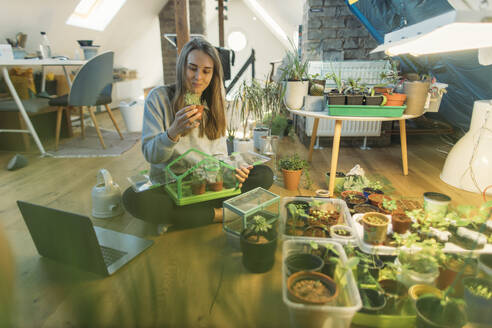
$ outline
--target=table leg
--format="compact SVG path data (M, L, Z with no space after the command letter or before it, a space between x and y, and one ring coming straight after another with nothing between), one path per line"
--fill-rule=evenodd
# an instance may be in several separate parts
M407 150L406 129L406 124L405 120L399 120L400 131L401 149L402 155L403 175L408 175L408 165Z
M2 66L2 71L4 79L19 110L21 114L28 129L25 133L30 133L33 137L35 141L37 146L41 153L41 156L45 156L47 154L33 126L17 93L10 79L7 68Z
M308 156L308 162L312 162L312 158L313 150L317 135L317 131L320 118L315 118L313 126L312 134L310 144Z
M45 92L46 86L46 77L45 66L42 66L42 75L41 88L41 92Z
M64 71L64 74L68 84L69 88L73 87L72 86L72 82L67 71L66 66L62 66Z
M333 140L332 153L330 173L329 188L329 196L332 197L334 196L334 191L336 175L338 158L339 152L340 139L343 120L336 120L335 123L334 137Z

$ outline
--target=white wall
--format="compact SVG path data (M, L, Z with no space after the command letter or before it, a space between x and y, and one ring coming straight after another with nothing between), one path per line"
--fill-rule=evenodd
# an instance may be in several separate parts
M282 59L285 53L285 48L282 44L250 9L244 4L242 0L229 0L226 4L228 7L227 15L229 19L225 21L225 46L228 47L227 40L228 34L233 31L239 30L245 34L248 41L246 48L239 52L236 52L236 57L235 66L232 67L232 77L234 77L249 56L252 48L255 49L256 55L255 71L257 79L265 79L270 70L270 62L276 60ZM210 7L207 7L207 39L214 45L219 45L217 11L212 7L213 12L208 11ZM250 79L251 71L249 68L243 75ZM256 16L256 20L252 19Z
M55 55L64 55L73 57L78 46L76 40L83 39L93 39L94 43L101 46L99 52L110 50L115 51L115 67L126 67L130 69L136 69L142 81L142 88L163 84L163 76L161 42L158 13L168 0L127 0L123 6L103 32L66 25L66 21L80 0L0 0L0 43L6 43L5 38L14 38L18 31L28 34L26 50L32 52L37 50L41 40L40 31L46 31L51 43L52 51Z

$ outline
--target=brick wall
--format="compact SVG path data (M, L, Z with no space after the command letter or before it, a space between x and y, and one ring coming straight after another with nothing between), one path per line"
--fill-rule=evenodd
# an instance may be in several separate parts
M303 55L307 55L312 60L354 60L383 59L383 53L369 54L378 44L356 17L352 14L343 0L307 0L303 10L303 34L302 47Z
M162 38L161 46L162 48L163 68L164 84L171 84L175 82L177 51L175 47L171 45L168 41ZM189 0L189 5L190 33L197 34L201 34L205 35L205 0ZM164 33L176 33L174 6L174 0L168 0L166 5L162 9L159 15L161 37Z

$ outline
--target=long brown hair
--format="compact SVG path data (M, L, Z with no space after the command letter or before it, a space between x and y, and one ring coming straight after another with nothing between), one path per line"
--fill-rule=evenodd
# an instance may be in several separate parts
M206 101L209 110L206 116L204 112L202 123L199 127L199 137L206 135L209 140L214 140L225 135L226 128L224 91L223 86L223 76L222 65L218 54L216 50L210 43L201 38L197 38L190 41L184 45L178 58L176 69L176 89L173 100L173 113L176 114L179 110L185 106L184 101L184 96L186 92L186 73L188 56L192 50L200 50L209 56L213 62L213 75L209 85L202 93L202 100Z

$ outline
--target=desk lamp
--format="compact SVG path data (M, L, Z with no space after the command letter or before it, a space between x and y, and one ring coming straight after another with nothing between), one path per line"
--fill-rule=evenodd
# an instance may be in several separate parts
M492 65L492 5L488 1L474 0L447 0L454 9L443 14L410 26L405 27L385 35L384 43L376 48L372 52L384 51L387 55L392 56L407 54L414 56L473 49L478 49L478 55L479 63L483 65ZM480 192L492 183L492 100L481 100L474 103L472 118L469 131L457 142L449 153L440 176L443 181L455 187L474 192ZM486 193L492 196L492 187Z

